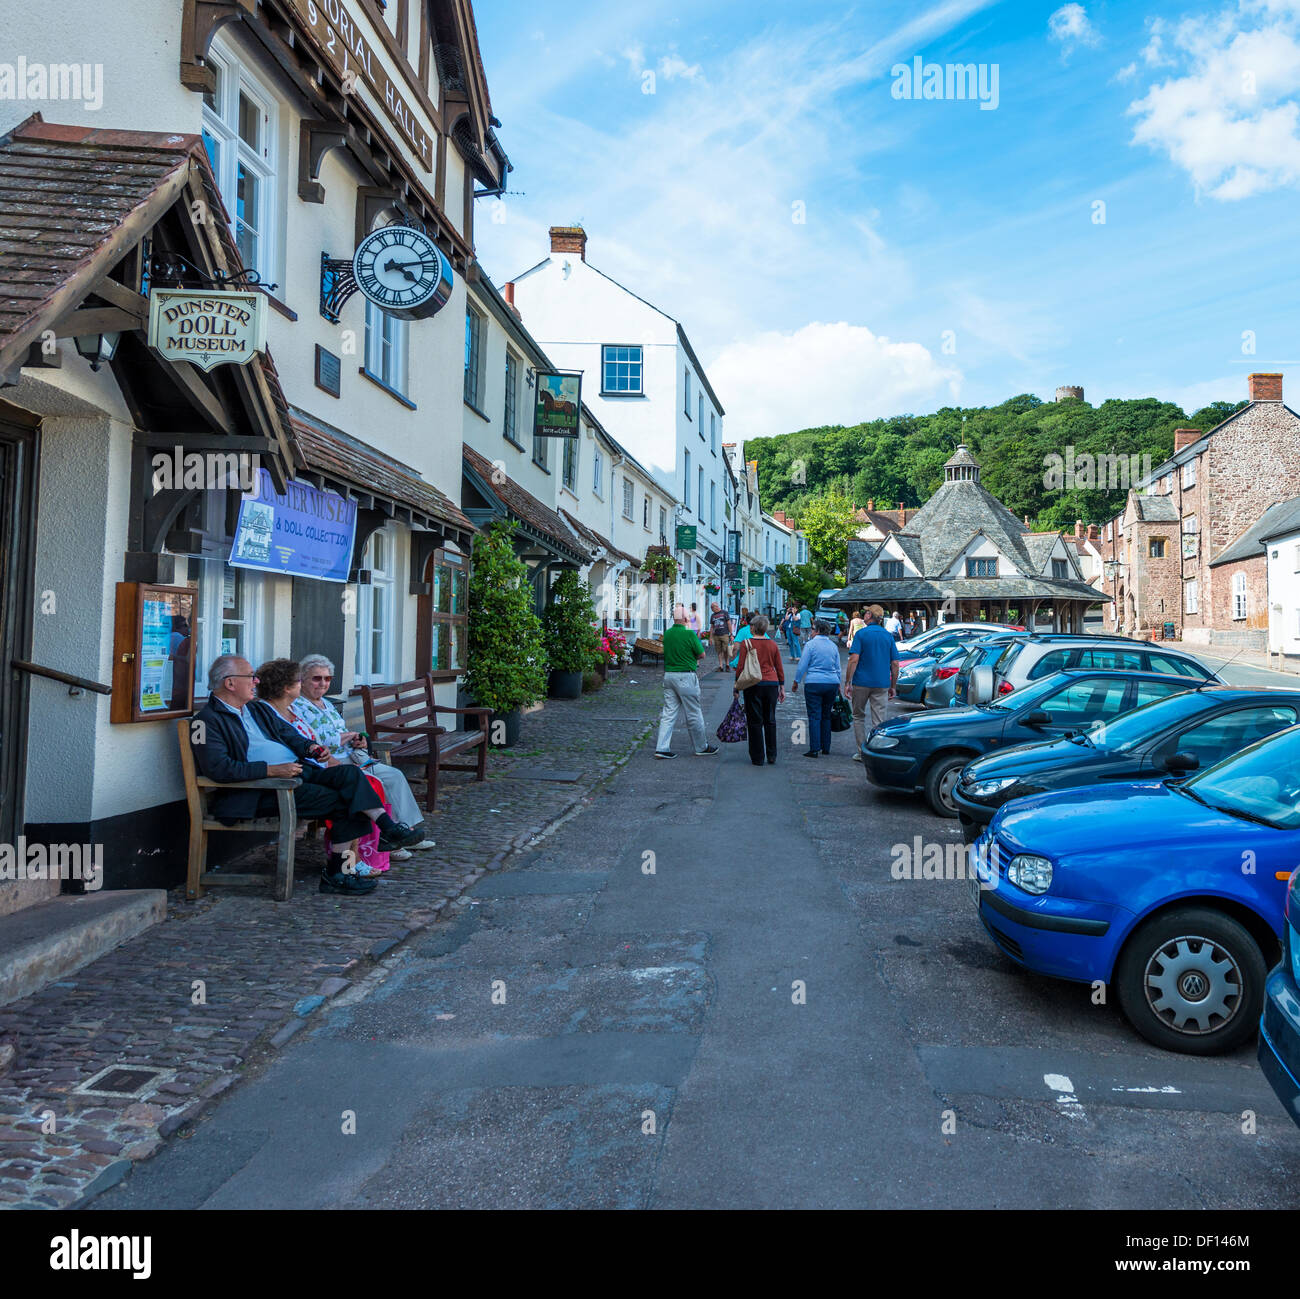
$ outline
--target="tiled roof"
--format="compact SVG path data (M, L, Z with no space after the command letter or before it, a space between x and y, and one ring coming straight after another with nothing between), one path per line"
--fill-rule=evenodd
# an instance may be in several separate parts
M216 242L228 273L244 269L200 136L183 134L110 130L45 122L37 112L0 139L0 377L20 367L32 342L82 301L145 233L190 189L199 188L216 219L205 229ZM274 363L267 351L252 360L266 383L270 420L278 429L287 470L292 474L292 447L287 406Z
M594 551L603 550L609 555L627 562L631 567L640 568L640 561L626 552L621 550L596 530L589 527L566 509L561 508L559 514L577 534L580 539Z
M416 470L388 457L339 430L298 411L290 421L310 478L315 474L352 493L373 494L413 511L421 523L445 526L462 534L465 541L477 530L467 516L443 493L420 476Z
M1135 493L1133 497L1137 518L1141 521L1164 522L1177 522L1180 516L1172 495L1144 495Z
M473 470L511 516L523 524L538 537L549 543L560 553L581 563L588 562L590 557L584 553L572 533L557 513L507 476L498 473L491 462L467 444L463 444L463 455L466 466Z
M1094 602L1111 599L1085 582L1022 576L990 578L949 578L931 581L909 577L900 580L876 579L852 583L827 599L834 604L863 602L881 602L942 601L949 598L973 600L1034 599L1082 599Z

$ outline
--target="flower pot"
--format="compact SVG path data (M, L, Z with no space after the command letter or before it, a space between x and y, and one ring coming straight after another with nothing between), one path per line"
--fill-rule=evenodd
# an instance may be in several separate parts
M576 699L581 696L583 683L583 674L581 670L573 671L558 671L552 670L549 675L548 696L554 699Z
M493 712L488 719L488 744L493 747L512 747L520 741L522 729L522 711L517 708L506 712Z

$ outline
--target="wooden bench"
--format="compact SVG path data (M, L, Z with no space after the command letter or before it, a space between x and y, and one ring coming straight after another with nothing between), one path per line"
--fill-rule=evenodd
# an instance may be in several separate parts
M192 900L202 897L206 887L217 885L260 885L266 883L267 876L255 873L207 872L206 862L209 831L220 831L268 833L277 835L277 858L272 895L276 901L287 901L292 897L295 839L298 821L293 792L302 782L297 778L269 778L246 782L220 783L199 775L190 739L191 719L180 719L176 724L190 820L186 896ZM274 790L279 808L276 816L255 818L226 824L209 816L207 804L213 792L236 789Z
M485 780L490 709L485 707L455 708L436 704L432 676L428 673L421 679L390 685L360 687L367 733L377 754L387 748L391 765L420 763L425 767L426 811L433 812L436 806L438 773L443 770L476 772L477 781ZM440 715L463 716L476 719L476 728L456 731L438 724ZM445 758L478 747L476 764L451 764Z

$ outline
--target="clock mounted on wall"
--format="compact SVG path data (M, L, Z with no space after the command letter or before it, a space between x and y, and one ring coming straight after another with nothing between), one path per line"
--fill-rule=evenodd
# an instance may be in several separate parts
M356 289L388 314L406 320L430 318L448 302L453 286L451 261L424 231L409 225L393 224L374 230L362 240L350 261L335 260L322 253L321 314L335 323L343 305Z

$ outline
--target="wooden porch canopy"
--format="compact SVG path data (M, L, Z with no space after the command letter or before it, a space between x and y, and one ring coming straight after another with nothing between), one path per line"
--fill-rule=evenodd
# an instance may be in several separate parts
M148 285L159 283L164 265L179 269L166 283L193 288L250 287L200 136L111 130L47 123L37 112L0 140L0 385L16 385L27 371L61 367L62 357L50 340L105 333L119 334L117 350L108 363L135 426L128 547L125 577L159 581L161 550L188 553L199 489L152 489L150 455L157 450L255 453L281 491L297 463L285 399L270 353L204 373L187 362L167 362L147 345Z

